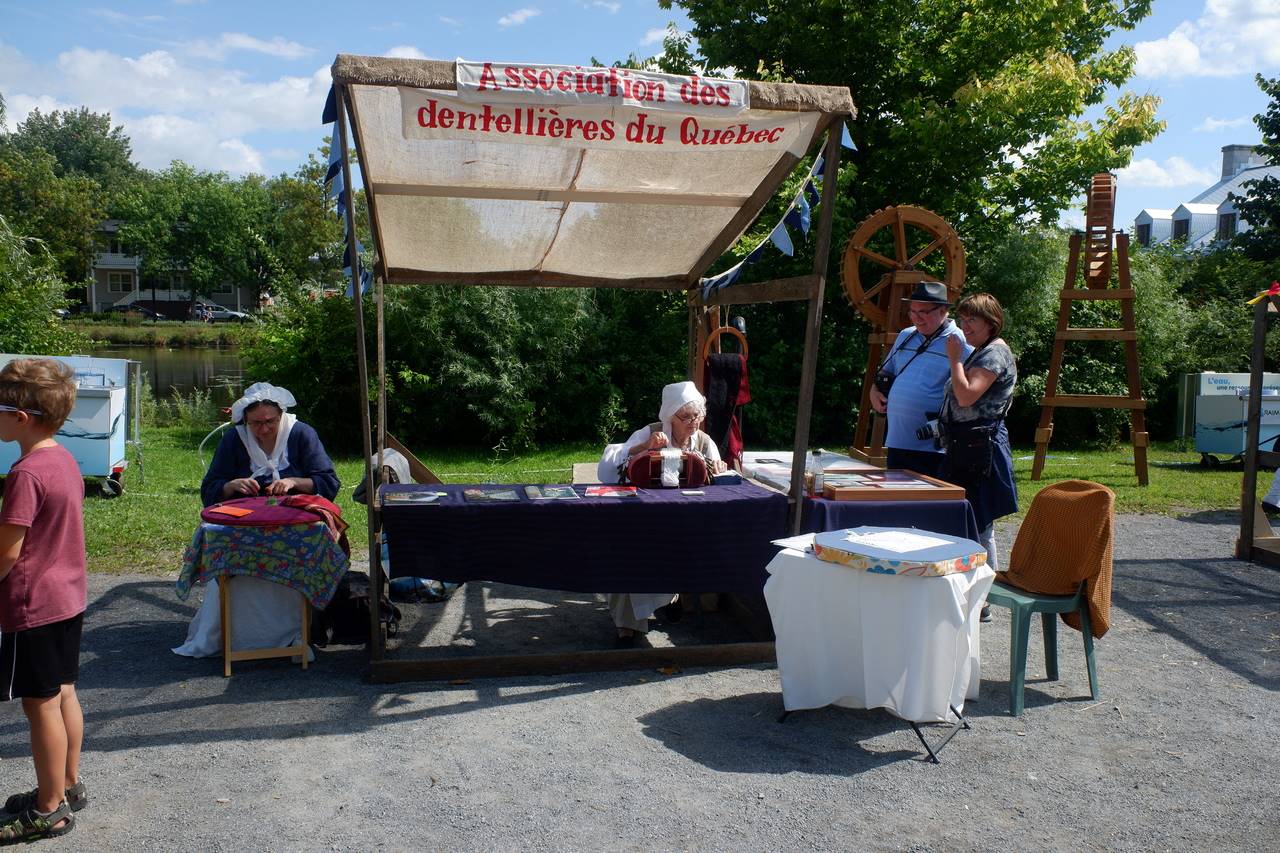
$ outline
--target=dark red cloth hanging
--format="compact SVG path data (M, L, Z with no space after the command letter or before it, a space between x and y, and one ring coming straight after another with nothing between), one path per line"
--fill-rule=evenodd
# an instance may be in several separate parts
M746 358L738 353L711 353L705 359L703 371L703 386L707 402L707 416L705 430L717 445L722 459L731 469L740 462L743 448L738 408L751 401Z

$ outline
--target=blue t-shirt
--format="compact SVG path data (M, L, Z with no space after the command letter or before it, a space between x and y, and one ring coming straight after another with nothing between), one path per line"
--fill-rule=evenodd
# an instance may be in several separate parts
M885 369L896 377L888 398L886 447L908 450L942 452L931 439L916 439L916 430L940 411L946 383L950 376L950 367L946 351L946 338L955 336L964 344L964 357L972 351L955 322L948 318L928 343L927 349L921 350L927 339L912 326L899 333L891 350L892 354L885 363Z

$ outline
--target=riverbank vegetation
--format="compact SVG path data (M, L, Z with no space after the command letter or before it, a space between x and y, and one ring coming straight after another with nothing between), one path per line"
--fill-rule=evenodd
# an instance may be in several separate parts
M85 320L77 319L65 321L67 327L95 343L104 343L123 346L173 348L222 347L235 347L254 334L256 327L252 324L217 324L173 321L157 321L123 322L117 318L98 320Z

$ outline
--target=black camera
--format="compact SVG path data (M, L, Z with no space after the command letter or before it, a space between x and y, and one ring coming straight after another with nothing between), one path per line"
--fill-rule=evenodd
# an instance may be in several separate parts
M888 397L896 376L883 369L878 370L873 380L875 388L884 396Z
M926 413L927 422L916 430L916 438L922 441L932 439L936 448L943 448L945 441L945 427L938 418L938 413Z

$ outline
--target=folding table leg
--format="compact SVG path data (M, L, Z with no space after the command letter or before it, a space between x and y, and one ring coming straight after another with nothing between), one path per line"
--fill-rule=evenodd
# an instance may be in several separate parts
M952 713L956 715L957 719L956 723L951 724L945 735L939 742L936 747L931 746L917 723L913 721L907 721L928 753L929 760L936 764L940 763L937 755L962 728L966 730L970 729L968 722L954 706L949 706Z
M301 644L302 648L301 661L301 667L304 671L308 668L309 644L310 631L309 633L311 608L309 599L300 593L302 599L301 612L302 623L301 626Z

